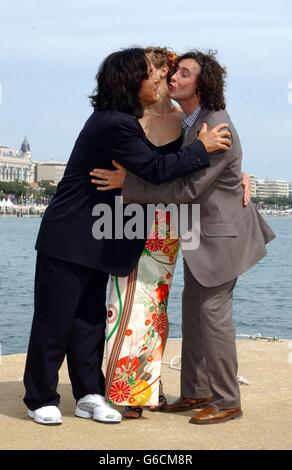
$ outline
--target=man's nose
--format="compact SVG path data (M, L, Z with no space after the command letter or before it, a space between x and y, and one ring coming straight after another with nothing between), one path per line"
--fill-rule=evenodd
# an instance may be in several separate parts
M176 82L176 78L177 72L176 72L171 76L170 81L171 85L172 84Z

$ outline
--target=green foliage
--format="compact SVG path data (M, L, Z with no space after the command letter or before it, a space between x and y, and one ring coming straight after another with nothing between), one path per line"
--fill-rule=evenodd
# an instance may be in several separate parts
M53 185L54 187L54 181L50 180L51 181L47 180L43 180L39 182L38 181L38 186L45 189Z
M30 188L29 184L25 182L19 182L15 181L17 182L0 182L0 192L4 193L5 195L10 194L14 194L18 197L22 194L27 192L31 189Z
M43 203L45 198L47 204L56 192L57 186L53 182L47 181L43 181L39 183L39 187L35 188L31 187L29 183L23 182L0 182L0 199L7 198L8 194L13 194L18 202L24 199L33 199L37 203Z
M263 207L274 206L285 206L292 207L292 197L277 197L272 197L264 198L254 197L252 198L252 202Z

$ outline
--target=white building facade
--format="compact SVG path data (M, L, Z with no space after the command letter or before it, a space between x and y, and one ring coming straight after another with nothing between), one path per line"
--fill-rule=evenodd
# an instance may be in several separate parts
M257 181L255 176L251 175L250 174L251 190L251 197L256 197L257 195Z
M263 199L271 197L289 197L289 183L283 180L263 179L256 179L256 196Z
M34 181L34 168L35 164L32 160L30 146L26 138L25 138L22 144L20 149L11 148L0 145L0 181L7 182L15 182L15 181L31 183Z

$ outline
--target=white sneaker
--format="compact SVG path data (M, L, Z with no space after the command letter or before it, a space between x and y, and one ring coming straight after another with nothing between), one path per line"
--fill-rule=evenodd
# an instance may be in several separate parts
M75 410L75 416L87 419L91 418L97 421L113 423L119 423L122 419L122 415L108 404L106 402L104 397L98 394L91 394L85 396L78 400Z
M56 407L58 406L45 406L40 408L33 411L32 410L28 410L28 416L33 419L34 419L34 421L40 424L44 424L48 425L55 424L61 424L63 423L63 419L60 410Z

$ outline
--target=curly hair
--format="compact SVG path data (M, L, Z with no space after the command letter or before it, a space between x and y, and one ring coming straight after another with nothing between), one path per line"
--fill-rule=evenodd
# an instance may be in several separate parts
M175 52L168 48L164 47L160 47L156 46L157 47L146 47L144 50L145 54L149 55L153 64L155 68L160 69L163 65L167 65L169 70L167 77L167 81L169 81L171 76L175 71L176 67L176 61L178 56Z
M92 105L95 109L102 110L114 110L133 115L140 119L143 114L143 108L139 98L139 93L142 82L148 78L148 69L149 63L143 48L134 47L115 52L106 57L100 67L96 76L97 85L92 95L89 96Z
M226 76L226 68L220 65L216 59L217 51L208 50L208 52L204 53L198 50L194 50L180 56L177 61L177 66L183 59L193 59L200 65L201 70L197 78L197 85L196 92L199 97L202 108L218 111L226 108L224 93Z

